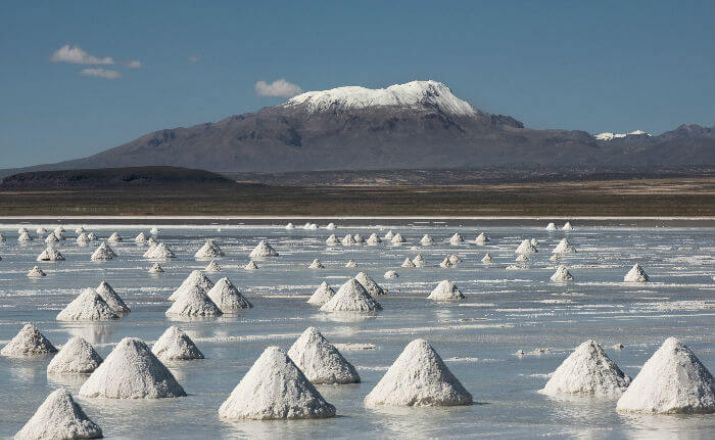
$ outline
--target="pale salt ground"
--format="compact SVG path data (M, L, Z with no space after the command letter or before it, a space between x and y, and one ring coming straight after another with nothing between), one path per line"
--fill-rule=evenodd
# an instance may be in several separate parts
M88 260L97 243L81 249L75 244L75 224L65 223L66 239L57 246L67 260L59 264L33 262L45 245L41 238L25 244L17 243L17 223L0 229L7 240L0 249L3 258L0 279L0 348L13 337L26 321L33 321L58 349L72 336L82 336L104 359L124 336L140 337L152 346L169 326L177 325L191 337L207 359L173 363L169 367L188 396L176 399L122 400L80 397L78 384L61 385L46 373L51 357L19 359L0 356L0 392L6 401L0 407L0 438L9 438L19 431L56 387L67 386L89 417L101 427L106 438L140 438L149 433L157 439L234 438L458 437L463 438L591 438L595 439L706 438L715 430L713 415L659 416L617 411L614 399L555 399L539 394L551 374L578 345L591 338L599 342L624 373L633 377L669 336L681 338L711 372L715 366L715 323L713 319L714 230L694 223L682 225L660 220L657 227L645 227L632 220L613 221L624 226L596 226L572 219L575 229L567 237L579 250L564 262L577 278L573 283L550 283L556 265L547 259L564 234L543 230L548 221L561 226L566 220L455 222L410 224L389 220L351 222L335 221L342 235L400 232L409 244L326 249L324 241L332 231L284 230L288 219L243 226L181 226L161 225L160 239L175 251L176 259L160 262L167 272L155 276L145 272L152 263L140 257L146 250L127 239L151 228L154 221L136 225L98 225L86 219L79 222L102 238L115 231L125 238L117 258L97 265ZM285 350L310 326L316 327L354 365L362 380L360 384L315 387L336 408L338 417L323 420L280 422L223 422L216 411L267 346L276 345ZM411 340L425 337L476 401L475 405L437 408L365 408L363 400ZM234 315L175 322L163 315L169 304L166 299L193 270L202 270L207 263L194 261L193 253L209 238L217 239L227 256L220 261L225 270L218 274L205 274L214 282L227 275L255 306ZM335 289L359 271L367 271L390 293L379 298L384 310L360 321L345 322L305 302L324 280ZM133 311L119 321L58 323L53 317L84 288L95 287L105 278ZM436 303L425 299L438 281L449 277L467 297L458 302ZM514 259L514 249L524 237L538 239L540 252L532 256L528 266L518 271L504 270ZM274 260L259 261L260 271L243 271L250 250L264 238L283 254ZM458 249L463 262L447 271L436 265L454 250L445 241L457 231L468 240ZM650 283L623 283L624 274L639 262L650 276ZM421 269L399 270L399 264L421 252L428 264ZM482 247L468 242L482 229L493 239ZM49 276L30 280L24 274L38 264ZM436 241L432 247L419 247L419 239L428 232ZM305 265L317 257L327 268L310 272ZM382 280L382 273L391 269L401 272L398 280ZM549 348L537 355L513 356L518 349L530 354L540 347ZM485 266L479 261L488 251L495 263ZM38 224L55 227L53 221L25 225L34 233ZM350 258L358 263L359 270L342 267ZM289 219L301 227L306 220ZM622 351L610 348L623 343Z

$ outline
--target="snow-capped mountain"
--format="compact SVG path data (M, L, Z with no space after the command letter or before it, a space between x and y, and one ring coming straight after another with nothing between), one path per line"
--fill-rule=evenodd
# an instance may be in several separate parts
M595 139L603 141L610 141L616 139L621 139L625 138L629 136L651 136L650 134L644 131L640 130L636 130L626 133L622 133L604 132L594 135Z

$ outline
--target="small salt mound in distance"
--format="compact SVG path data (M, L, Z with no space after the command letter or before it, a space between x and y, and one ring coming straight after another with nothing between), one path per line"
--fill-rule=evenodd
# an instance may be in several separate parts
M332 221L325 226L325 229L330 230L335 230L336 228L336 226Z
M448 258L450 262L454 265L461 263L462 259L457 255L453 254L448 257Z
M425 259L424 258L421 254L417 254L412 260L414 267L424 267L426 263Z
M635 264L624 277L624 282L648 282L649 278L643 269L639 264Z
M255 258L276 257L280 254L268 243L264 240L261 240L257 246L253 249L249 255L250 258Z
M259 269L258 265L252 260L244 266L244 270L255 270Z
M575 280L573 276L564 265L560 265L555 272L549 279L553 282L566 282Z
M401 266L401 267L406 268L415 268L416 266L413 262L413 261L408 258L410 257L407 257L403 262Z
M572 231L574 229L571 224L571 223L567 221L564 225L563 224L562 230L567 231Z
M83 373L92 373L103 361L101 357L87 341L80 337L72 337L63 345L58 353L53 358L48 365L47 372L50 375L54 374Z
M488 242L490 241L490 240L487 235L483 232L480 232L475 239L475 244L478 245L484 245Z
M76 243L80 246L86 246L91 241L85 232L81 232L76 239Z
M382 306L368 293L360 282L353 278L344 283L333 297L320 308L322 312L373 312L381 310Z
M545 229L548 231L553 231L557 230L555 223L551 222L549 223L548 223Z
M382 240L376 233L372 233L368 238L366 242L367 242L367 244L371 246L375 246L381 244Z
M391 240L390 240L393 245L399 245L405 243L406 241L400 233L398 233L394 235Z
M451 237L449 241L450 245L454 246L458 246L464 242L464 240L461 234L457 232Z
M386 240L391 241L394 236L394 234L392 230L390 230L382 237Z
M251 303L246 299L235 285L226 277L219 280L207 293L207 295L219 308L224 313L230 313L253 307Z
M392 270L386 271L383 277L386 279L395 279L399 277L399 275L396 271Z
M184 390L171 373L151 351L143 340L128 337L121 340L103 362L92 374L79 390L80 396L91 398L100 397L118 399L150 399L179 397L187 395Z
M80 234L86 231L84 227L82 226L77 226L79 227L75 228L75 233L79 235Z
M494 261L490 254L488 253L486 253L484 257L481 260L482 263L487 264L492 264Z
M17 232L18 234L19 235L24 233L29 232L27 228L25 227L20 227Z
M157 273L162 273L165 271L164 270L159 263L155 263L149 268L148 272L156 274Z
M326 245L331 246L335 246L339 244L340 242L336 236L335 234L331 234L325 241Z
M136 244L140 244L142 245L146 243L147 241L147 237L145 233L144 232L140 232L135 238L134 240Z
M433 244L434 242L433 238L428 234L424 234L422 238L420 240L420 244L423 246L429 246Z
M385 290L367 274L364 272L360 272L354 277L365 289L372 297L382 296L387 294L387 291Z
M554 372L544 388L538 392L549 396L574 395L592 396L599 398L616 399L629 387L630 379L607 355L599 344L592 340L588 340L577 347L572 354L568 356Z
M152 227L150 230L150 234L154 236L158 236L160 231L157 227Z
M142 256L147 259L161 260L175 258L175 255L171 249L163 242L159 242L149 248Z
M207 295L204 290L197 286L193 286L185 291L176 298L174 302L165 313L166 316L182 316L186 317L203 316L218 316L222 314L219 308Z
M41 440L59 439L63 440L86 439L93 439L104 438L101 428L89 418L75 401L67 390L61 388L51 393L30 419L14 437L15 440Z
M40 226L38 226L35 232L39 235L43 235L47 233L47 229L44 227Z
M673 413L710 413L715 412L715 393L713 376L688 347L673 337L666 339L662 345L644 365L618 402L616 407L620 411L627 411L662 414Z
M152 353L158 358L163 361L180 360L187 360L204 359L204 356L195 344L187 334L174 325L167 329L155 343L152 348Z
M310 381L314 384L336 384L359 383L360 378L356 370L326 338L314 327L308 327L293 344L288 351L288 356Z
M108 241L114 243L122 242L123 240L123 238L117 232L113 232L107 240Z
M568 238L563 238L553 250L552 253L555 254L563 254L574 253L576 252L576 248L566 239Z
M184 293L194 287L197 287L206 294L215 284L199 270L193 270L168 299L170 301L174 301Z
M450 268L454 266L454 264L450 261L449 257L445 257L441 263L440 262L440 267L445 268Z
M212 273L220 272L222 269L220 265L214 260L211 260L204 270L205 272Z
M268 347L256 361L219 409L219 417L226 419L255 419L259 420L282 419L305 419L334 417L336 413L335 407L326 401L288 356L288 355L277 347Z
M63 237L65 230L61 225L60 225L56 227L53 232L56 237L61 240L64 239Z
M307 303L312 305L321 306L328 302L335 294L334 290L330 286L327 282L323 281L321 284L314 292L308 300Z
M224 256L225 254L216 242L212 239L208 239L205 243L194 255L195 259L211 259Z
M25 242L34 240L32 238L27 231L26 231L19 233L18 240L20 242Z
M533 253L537 253L538 251L534 244L529 240L528 239L524 239L518 247L515 252L515 254L520 255L528 255Z
M314 259L308 267L310 269L322 269L325 267L318 259Z
M351 234L346 234L342 240L341 239L341 244L344 246L351 246L356 244L356 242L354 238Z
M37 257L36 261L61 261L65 260L64 256L56 249L52 247L48 247Z
M34 266L27 274L27 277L32 278L38 278L45 277L46 273L40 268L38 266Z
M91 261L107 261L112 259L117 256L113 250L106 242L102 242L93 253L91 256Z
M354 260L350 260L346 263L345 267L348 268L354 268L358 266L356 262Z
M464 299L465 297L456 284L448 280L443 280L434 288L428 297L428 299L436 301L447 301Z
M131 312L129 308L123 300L116 292L108 282L102 281L95 290L108 305L111 309L117 313L126 313Z
M32 323L26 323L16 336L4 347L0 351L0 355L11 357L25 357L38 356L56 353L57 349L52 344Z
M356 244L361 244L365 241L361 234L354 234L353 238L354 238Z
M295 229L295 225L291 222L289 222L285 227L286 230L291 230Z
M92 241L96 241L97 239L97 237L95 233L93 232L91 232L87 234L87 237Z
M515 262L520 263L526 263L529 261L529 257L525 254L520 254L515 258Z
M111 308L94 289L85 289L61 311L56 316L57 321L98 321L118 319L119 315L111 309Z
M317 230L318 228L317 224L308 222L302 227L306 230Z
M472 396L446 366L441 358L427 341L423 339L416 339L408 344L397 359L378 383L365 398L364 402L367 407L388 406L445 406L468 405L473 404Z

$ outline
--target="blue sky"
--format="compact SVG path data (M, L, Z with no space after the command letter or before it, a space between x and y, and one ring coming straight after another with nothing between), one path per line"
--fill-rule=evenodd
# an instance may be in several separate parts
M192 125L280 103L284 98L258 95L255 83L283 79L307 91L343 85L383 86L415 79L434 79L447 83L455 94L483 110L512 115L533 127L584 129L592 132L643 129L656 134L686 122L715 126L715 0L476 1L174 1L3 1L0 9L0 168L37 164L85 156L128 141L155 129Z

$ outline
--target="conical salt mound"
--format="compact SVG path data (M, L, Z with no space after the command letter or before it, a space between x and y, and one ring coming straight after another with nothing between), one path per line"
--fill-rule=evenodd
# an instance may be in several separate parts
M19 233L18 240L19 242L23 242L32 241L32 238L27 231L26 231Z
M245 298L239 290L228 278L224 277L219 280L207 293L207 295L219 308L224 313L230 313L253 307L251 303Z
M321 306L328 302L335 294L334 290L330 287L328 283L324 281L315 291L308 300L307 303L312 305Z
M483 232L481 232L475 239L475 244L478 245L484 245L488 242L490 241L490 240L487 235Z
M18 333L7 345L0 350L0 355L11 357L23 357L38 356L56 353L57 349L52 344L33 324L27 322Z
M347 247L352 246L356 244L356 242L354 238L351 234L346 234L342 240L341 238L341 243L342 245Z
M117 255L106 242L102 242L94 252L91 256L91 261L107 261L113 259Z
M619 398L629 385L631 379L620 370L618 366L610 359L599 344L592 340L588 340L577 347L572 354L568 356L556 370L540 393L551 396L568 395L581 395L612 399Z
M394 235L391 240L390 240L393 245L399 245L406 242L406 241L400 233L398 233Z
M160 260L166 259L175 258L175 255L171 249L163 242L159 242L152 246L144 253L143 257L147 259L151 259Z
M553 231L557 230L555 223L551 222L550 223L549 222L545 228L548 231Z
M322 269L326 267L317 259L314 259L310 265L307 267L310 269Z
M147 237L145 233L144 232L140 232L134 239L135 243L140 244L145 244L147 241Z
M154 274L158 273L162 273L165 271L164 270L159 263L154 263L148 270L149 273L153 273Z
M364 272L360 272L354 277L365 289L371 296L375 297L385 295L387 294L387 291L385 290L368 275Z
M214 260L211 260L204 270L205 272L212 273L220 272L222 269L220 265Z
M406 268L414 268L416 267L412 260L411 260L407 257L403 262L401 266L401 267Z
M290 221L287 225L286 223L285 229L287 230L291 230L295 229L295 225L291 222Z
M449 241L450 245L455 246L462 244L464 240L461 234L457 232L451 237Z
M352 259L348 261L345 266L347 268L353 268L357 267L357 263L353 260Z
M91 232L87 234L87 238L88 237L90 241L94 241L97 240L97 237L95 233L93 232Z
M552 253L555 254L563 254L574 253L576 252L576 248L569 242L567 238L563 238L553 250Z
M446 301L464 299L465 297L456 285L452 282L448 280L443 280L438 284L430 294L427 299L438 301Z
M91 289L85 289L57 315L56 319L60 321L97 321L118 319L119 315L109 306L95 290Z
M678 340L672 337L667 339L645 364L618 402L616 407L620 411L629 411L651 413L710 413L715 412L715 393L713 376L688 347Z
M335 384L360 383L360 378L356 370L340 353L315 327L308 327L293 344L287 354L295 364L313 384Z
M515 258L515 262L520 263L526 263L529 261L529 257L525 254L520 254Z
M27 277L32 278L38 278L45 277L46 273L40 268L38 266L34 266L27 274Z
M395 279L399 277L399 275L396 271L392 270L389 270L388 272L387 270L383 276L384 279Z
M336 236L335 234L331 234L326 240L325 242L327 246L335 246L339 244L340 242Z
M18 234L19 235L23 233L28 232L28 229L25 227L20 227L17 232Z
M50 233L45 239L44 242L48 245L53 245L59 242L60 241L54 233Z
M174 302L165 313L166 316L183 316L187 317L200 316L217 316L223 314L218 307L199 286L193 286L178 296Z
M114 243L122 242L123 240L123 239L117 232L113 232L109 237L107 240L108 241Z
M649 278L643 269L639 264L635 264L625 276L624 279L625 282L648 282Z
M117 313L126 313L131 312L129 308L123 300L110 285L106 281L102 281L95 290L108 305L111 309Z
M163 361L178 360L187 360L204 359L204 356L188 335L176 326L170 326L159 338L152 347L152 353L158 358Z
M325 229L330 230L335 230L336 228L336 226L332 221L325 226Z
M560 265L555 272L549 279L553 282L566 282L575 280L573 276L564 265Z
M47 374L89 373L92 373L103 361L101 357L87 341L80 337L72 337L63 345L58 353L53 358L48 365L47 370Z
M368 245L373 246L379 245L382 241L382 240L376 233L372 233L368 238L366 242Z
M187 395L184 390L171 373L151 351L144 341L136 338L124 338L115 347L100 366L96 369L80 389L79 395L91 398L98 397L120 399L148 399L178 397Z
M448 258L451 264L455 265L459 264L462 260L458 255L451 254Z
M445 257L439 266L443 268L450 268L454 266L454 264L450 261L449 257Z
M533 253L537 253L538 251L534 245L530 240L526 239L524 239L518 247L515 252L515 254L520 255L528 255Z
M210 239L205 242L205 244L195 253L194 258L197 259L211 259L224 256L224 253L217 243L214 240Z
M392 240L392 239L394 236L394 234L392 230L390 230L382 237L386 240Z
M421 238L420 243L423 246L429 246L433 244L434 242L433 238L428 234L426 234Z
M320 308L322 312L373 312L382 310L382 306L368 293L361 283L354 278L352 278L342 285L334 296Z
M492 264L494 261L490 254L488 252L481 260L482 263L487 264Z
M280 254L269 244L265 240L261 240L257 246L253 249L249 255L251 259L252 258L276 257Z
M246 270L255 270L259 269L258 265L252 260L244 266L245 271Z
M563 224L562 230L567 231L572 231L574 229L571 224L571 223L567 221L564 225Z
M80 246L86 246L91 241L85 232L81 232L76 239L76 243Z
M414 263L414 267L424 267L426 263L425 259L424 258L421 254L417 254L412 260L413 265Z
M205 293L209 291L215 284L199 270L193 270L190 274L172 294L168 299L170 301L174 301L184 293L194 287L198 287Z
M382 405L393 406L445 406L468 405L472 403L472 396L449 370L440 357L425 339L416 339L408 344L397 359L378 383L366 397L364 402L366 406L373 407Z
M40 262L41 261L61 261L65 260L64 256L56 249L52 247L48 247L37 257L36 261Z
M36 230L35 232L39 235L43 235L47 233L47 229L45 227L39 226ZM83 232L83 230L78 232L79 233Z
M152 227L150 230L150 234L152 234L154 236L158 236L158 235L160 231L157 227Z
M360 244L364 243L365 240L364 239L361 234L354 234L353 239L354 237L355 243Z
M51 393L37 410L32 417L14 437L15 440L63 440L86 439L95 439L104 438L101 428L89 418L75 401L66 389L58 389Z
M226 419L302 419L334 417L336 413L335 407L326 401L289 357L288 355L277 347L268 347L256 361L219 409L219 417Z

